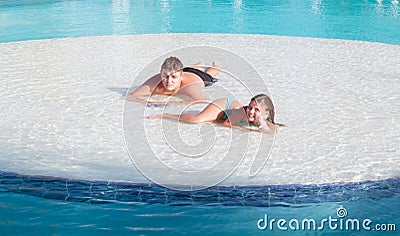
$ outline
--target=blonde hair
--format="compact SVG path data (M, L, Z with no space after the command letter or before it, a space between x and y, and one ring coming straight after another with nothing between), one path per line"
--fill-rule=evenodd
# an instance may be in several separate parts
M172 71L177 71L183 69L183 65L181 61L176 57L171 56L171 57L166 58L161 66L161 70Z
M275 125L282 126L286 126L283 124L275 123L274 116L275 118L275 113L274 106L272 100L268 95L264 94L259 94L255 96L250 100L258 103L256 104L263 104L268 112L268 115L266 119L268 121ZM265 126L267 124L261 124L261 126Z
M250 100L256 102L259 104L263 104L268 112L269 113L266 119L272 123L275 124L274 119L275 114L274 107L273 103L270 97L264 94L259 94L255 96Z

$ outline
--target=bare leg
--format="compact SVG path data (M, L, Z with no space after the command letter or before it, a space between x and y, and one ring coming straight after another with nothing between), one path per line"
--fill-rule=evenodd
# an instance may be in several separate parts
M213 63L213 67L208 67L205 72L212 76L212 77L216 77L219 73L221 68L222 68L222 65L218 62L214 61Z
M201 70L202 69L204 68L204 62L200 61L198 62L192 66L190 67Z
M149 119L157 119L164 118L177 121L189 123L198 123L213 122L217 120L221 115L222 117L222 112L224 112L226 104L226 99L218 99L216 100L215 100L207 106L204 110L197 114L184 113L182 114L172 114L168 113L158 114L147 117Z
M213 122L219 119L222 115L225 109L226 103L226 99L219 99L215 100L211 103L202 111L198 114L194 115L195 114L181 114L179 118L180 121L191 123L196 123Z
M222 118L224 114L226 107L227 103L227 99L222 98L215 100L207 106L204 110L197 114L184 113L182 114L171 114L167 113L159 114L147 117L147 118L152 119L158 119L163 118L189 123L197 123L214 122ZM230 109L234 108L235 109L241 108L243 105L236 101L233 101L230 106ZM235 120L242 119L242 113L238 118L238 113L234 113L236 114L229 118L229 121L231 121L231 118ZM244 112L243 116L245 116Z

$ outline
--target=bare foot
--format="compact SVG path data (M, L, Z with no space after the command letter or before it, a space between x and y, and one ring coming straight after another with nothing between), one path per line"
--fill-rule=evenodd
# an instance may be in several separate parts
M204 67L204 62L200 61L198 62L192 66L192 68L199 69L203 69Z
M213 63L213 67L220 69L222 69L222 64L217 61L214 61Z
M208 67L205 72L212 76L212 77L216 77L219 73L221 68L222 68L222 65L218 62L214 61L212 67Z

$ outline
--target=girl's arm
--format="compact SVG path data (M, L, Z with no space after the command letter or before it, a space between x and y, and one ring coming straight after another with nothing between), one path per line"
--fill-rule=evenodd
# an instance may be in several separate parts
M245 111L243 107L239 107L241 108L231 110L231 112L221 125L226 126L234 126L232 125L238 126L239 123L243 122L247 122L247 119Z
M156 106L169 105L186 104L192 104L205 103L208 101L204 100L195 100L197 101L191 100L184 100L180 101L149 101L145 104L150 106L152 105Z
M177 121L179 120L179 115L172 114L168 113L161 113L163 114L159 114L148 116L145 118L152 119L159 119L164 118Z
M230 119L226 119L223 123L219 123L223 126L226 127L230 127L234 129L237 129L245 131L260 131L257 129L251 129L247 127L249 126L241 126L236 124L232 124L229 120ZM239 123L238 121L237 123Z
M149 119L159 119L164 118L176 121L188 123L204 123L204 122L198 119L198 115L194 114L189 114L185 113L180 115L176 114L165 113L161 114L158 114L146 117Z

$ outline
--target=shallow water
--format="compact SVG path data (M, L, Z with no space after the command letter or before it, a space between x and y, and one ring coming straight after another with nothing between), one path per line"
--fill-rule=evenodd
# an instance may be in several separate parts
M225 185L350 182L368 180L378 180L398 176L399 153L397 145L400 138L398 116L400 109L398 87L400 75L397 69L399 46L353 41L250 35L214 35L170 34L165 35L153 35L90 37L11 43L1 45L1 104L2 133L0 137L2 170L28 174L37 174L90 180L95 179L143 182L147 181L134 167L124 145L123 126L122 122L124 114L133 122L124 124L134 134L124 138L135 147L141 148L152 144L153 152L144 152L141 158L152 158L163 152L162 143L155 145L154 140L135 132L145 127L151 138L159 132L158 120L144 120L145 115L162 112L162 108L148 107L129 102L124 105L123 96L154 72L152 65L160 65L167 52L179 48L183 62L187 65L198 62L183 49L200 41L205 45L219 47L241 57L257 70L240 70L232 65L231 57L214 58L206 53L200 58L210 63L212 59L219 59L227 72L233 71L238 74L235 78L226 73L221 73L220 82L209 88L204 88L208 100L233 95L245 105L250 95L269 90L276 106L276 121L287 124L287 128L276 134L271 155L263 154L262 158L268 158L266 165L256 177L248 178L248 172L253 160L245 158L235 173L225 181ZM214 163L224 157L224 144L227 140L226 150L243 144L242 138L229 130L214 126L196 131L201 126L187 126L166 122L171 130L180 128L180 136L193 138L214 137L216 129L221 136L211 155L200 161L188 158L185 162L168 152L163 157L166 162L178 168L189 165L202 169L201 163ZM176 112L183 107L168 106L166 111ZM252 42L256 42L261 50L253 50ZM179 143L180 137L171 137L171 142ZM191 109L195 111L201 109L200 105ZM141 60L137 60L137 55L141 55ZM172 183L175 176L170 176Z
M235 1L96 1L0 0L0 42L15 42L0 44L0 176L0 231L2 235L24 234L87 235L116 233L149 235L157 234L258 234L281 235L284 231L258 231L256 223L265 213L271 218L314 218L319 221L330 216L336 217L338 208L347 209L348 218L371 219L374 223L395 223L399 227L399 101L399 12L398 1ZM144 115L162 112L162 107L147 107L131 103L124 104L123 97L157 69L166 55L174 49L188 66L200 59L208 64L215 59L222 61L226 71L235 74L237 79L221 72L221 81L205 90L208 100L232 95L245 104L252 93L267 92L273 97L277 113L276 120L288 126L275 136L262 136L275 139L271 155L265 149L252 165L258 144L265 144L259 136L209 125L199 126L166 122L162 127L157 120L145 120ZM228 172L240 162L240 166L221 185L236 186L224 188L220 186L198 191L175 191L152 184L135 168L124 144L128 140L135 150L146 149L145 155L138 155L145 161L156 164L158 156L166 166L182 171L203 170L223 162ZM398 235L394 232L325 230L287 232L288 235L364 235ZM196 55L184 52L189 46L212 46L232 52L230 57L197 48ZM197 184L195 180L172 174L162 179L162 183L186 183ZM244 144L249 151L243 160L229 158L229 151ZM249 177L249 170L253 167L263 167L255 177ZM167 106L167 112L181 112L182 106ZM368 41L376 43L315 38L330 38ZM146 173L161 173L152 165ZM200 181L215 180L217 172ZM148 135L146 140L135 130L141 130ZM188 109L194 111L201 109L202 104ZM180 148L178 155L168 147ZM167 136L159 137L161 127ZM259 35L220 35L225 34L263 34ZM127 136L126 128L134 134ZM33 39L40 41L16 42ZM134 122L123 122L128 117ZM209 155L201 156L205 149ZM138 35L166 33L161 35Z

